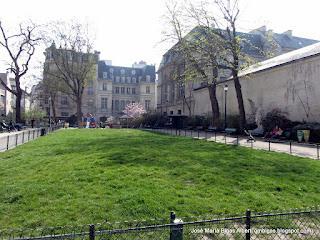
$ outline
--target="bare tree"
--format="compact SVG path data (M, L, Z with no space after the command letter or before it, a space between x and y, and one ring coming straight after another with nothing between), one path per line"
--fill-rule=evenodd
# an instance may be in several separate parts
M73 21L71 22L60 22L51 24L51 32L47 38L47 42L52 42L51 46L46 50L46 60L44 68L44 79L61 82L59 89L59 91L69 96L75 103L77 108L76 110L78 123L81 121L82 113L81 109L82 105L82 100L84 89L89 81L95 76L96 71L95 67L98 60L98 53L93 52L93 46L92 39L89 34L86 26L78 22Z
M37 26L33 24L30 24L26 26L22 24L19 25L19 31L14 34L9 34L7 30L3 25L3 24L0 20L0 45L5 51L7 53L10 60L7 70L14 75L15 88L11 88L10 83L6 83L3 79L0 79L1 83L5 88L6 90L15 95L16 99L15 110L15 114L16 122L21 122L21 102L23 91L21 87L21 78L28 72L30 64L31 59L35 52L36 47L39 43L41 39L36 36L36 32Z
M208 88L212 110L213 118L213 125L218 127L220 117L219 106L216 93L218 66L219 53L223 51L220 39L215 33L212 28L209 21L203 21L201 12L197 10L191 4L192 9L185 7L183 12L181 6L176 2L167 5L167 19L171 30L166 33L166 39L176 39L178 43L173 47L171 51L175 58L174 64L176 65L176 79L180 85L182 82L185 86L187 82L199 82ZM184 95L184 101L189 109L189 113L191 113L191 104ZM190 27L195 25L198 25L191 30ZM186 23L191 25L187 27Z

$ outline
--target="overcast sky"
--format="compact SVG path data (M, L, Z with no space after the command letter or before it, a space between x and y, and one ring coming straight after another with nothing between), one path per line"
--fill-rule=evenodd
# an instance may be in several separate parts
M162 17L165 11L165 0L85 0L57 0L53 1L27 0L12 0L10 1L1 1L1 11L0 18L3 22L3 24L13 26L24 20L31 19L36 22L44 22L50 20L66 20L74 17L87 20L93 26L96 37L96 49L101 52L101 59L107 59L112 60L113 65L130 66L133 62L143 60L147 61L147 63L159 65L162 56L169 46L165 44L159 44L161 38L161 31L164 29ZM319 14L320 0L306 0L302 1L294 0L241 0L241 17L238 28L242 31L248 31L266 24L268 29L272 29L276 32L283 32L289 29L293 31L293 35L303 37L311 38L320 40ZM3 71L4 67L1 61L2 56L0 54L0 71ZM38 58L43 56L38 53Z

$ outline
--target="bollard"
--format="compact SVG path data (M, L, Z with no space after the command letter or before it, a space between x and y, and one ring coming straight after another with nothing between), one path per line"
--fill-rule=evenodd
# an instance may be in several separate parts
M268 142L269 142L269 152L271 150L270 143L271 145L270 138Z
M227 134L225 132L225 145L227 142L227 138L226 140Z
M28 132L28 142L30 139L30 129Z
M93 225L89 225L89 240L95 240L95 225L91 224Z
M237 141L236 142L238 147L239 143L239 136L237 134Z
M216 141L216 132L214 132L215 134L215 143Z
M24 131L22 134L22 143L24 143Z
M205 129L205 139L207 139L207 131Z
M178 224L182 222L182 221L178 219L177 220L174 212L171 212L170 215L170 240L183 240L183 226L184 225Z
M317 158L319 161L319 144L317 144Z
M251 211L248 209L246 212L246 240L250 240L251 236Z
M187 133L187 132L186 128L185 131L185 137Z
M9 140L10 136L8 134L7 139L7 151L9 148Z
M198 140L199 138L199 128L198 130Z
M15 146L19 145L18 144L18 134L14 135L16 136L15 141Z

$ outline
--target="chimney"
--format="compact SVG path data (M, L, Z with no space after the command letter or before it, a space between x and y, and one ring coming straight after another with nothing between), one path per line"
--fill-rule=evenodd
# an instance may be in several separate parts
M281 33L289 37L292 37L292 33L293 31L292 30L288 30L283 33Z

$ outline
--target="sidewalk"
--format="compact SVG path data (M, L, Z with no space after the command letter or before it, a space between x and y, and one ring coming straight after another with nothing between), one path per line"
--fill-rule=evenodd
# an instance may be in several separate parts
M274 142L267 140L258 139L254 142L247 142L247 138L242 136L229 136L225 137L225 135L220 133L216 133L200 131L185 130L165 129L146 129L152 131L165 133L166 134L181 136L190 137L197 139L200 139L208 141L221 143L233 145L237 145L251 148L256 149L270 151L279 152L302 157L306 157L319 160L319 145L313 144L303 144L295 142L291 142L284 143Z

